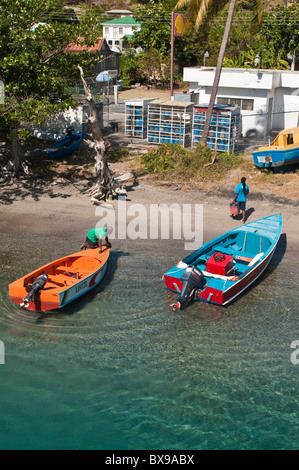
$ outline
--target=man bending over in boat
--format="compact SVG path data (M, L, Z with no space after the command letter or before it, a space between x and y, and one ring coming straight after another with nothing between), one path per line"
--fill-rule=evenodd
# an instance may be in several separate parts
M111 246L111 244L108 239L108 235L112 233L113 229L111 229L113 228L106 225L104 227L100 228L95 228L88 231L85 242L82 244L80 248L81 250L86 249L93 249L99 247L99 252L102 253L102 247L106 245L109 249Z

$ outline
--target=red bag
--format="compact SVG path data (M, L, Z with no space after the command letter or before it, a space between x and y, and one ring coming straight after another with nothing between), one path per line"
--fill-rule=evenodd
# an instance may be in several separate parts
M230 213L233 215L238 215L240 211L239 202L235 201L232 201L230 204Z

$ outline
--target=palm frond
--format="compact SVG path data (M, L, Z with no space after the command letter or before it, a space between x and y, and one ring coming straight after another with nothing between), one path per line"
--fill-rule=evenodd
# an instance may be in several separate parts
M198 11L196 18L195 24L195 28L198 29L201 24L202 24L204 16L205 16L208 8L208 4L209 4L211 0L203 0L203 1Z
M263 18L263 0L255 0L255 3L256 7L254 11L254 13L251 24L251 30L254 32L256 32L259 28L262 22Z
M200 26L204 23L204 21L214 17L218 15L220 11L222 11L226 4L229 3L229 0L178 0L178 1L174 9L174 11L182 10L186 8L185 15L185 26L186 30L192 26L190 25L195 25L195 29L198 30ZM257 1L263 1L261 0L254 0Z
M193 1L191 0L178 0L178 1L174 8L173 7L173 11L177 11L183 9L187 6Z

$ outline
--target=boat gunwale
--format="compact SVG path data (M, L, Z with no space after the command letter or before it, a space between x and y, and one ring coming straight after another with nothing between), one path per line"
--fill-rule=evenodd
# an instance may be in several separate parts
M58 267L61 263L66 261L71 258L77 258L79 257L93 259L99 261L95 269L89 272L86 271L86 276L82 278L69 278L74 280L71 285L63 285L47 288L47 284L40 292L38 304L34 301L31 303L34 305L26 308L31 311L40 312L58 310L62 308L66 305L91 291L95 287L99 285L103 278L106 272L111 251L109 247L104 247L103 251L100 255L97 249L88 249L85 251L80 251L57 259L25 275L9 284L9 297L12 302L19 306L28 291L24 281L32 277L34 280L48 268L56 265ZM87 283L82 288L78 288L82 283ZM75 289L70 295L67 293ZM63 276L63 274L57 274L57 276ZM64 276L65 280L68 277ZM51 279L48 283L51 284Z
M97 249L89 249L85 251L81 251L70 254L52 261L22 276L9 284L8 288L19 288L26 289L27 285L26 280L28 284L30 279L36 280L37 277L42 274L47 274L47 271L53 267L57 267L68 260L74 258L76 259L81 258L89 258L94 260L98 262L97 266L93 270L83 269L81 270L87 275L81 279L79 278L69 277L77 282L73 282L71 286L65 286L67 288L63 289L59 289L58 285L56 291L55 289L55 294L62 292L64 292L69 289L85 280L99 272L102 268L107 262L110 256L110 249L106 248L100 256ZM53 275L53 278L63 275L61 274ZM64 287L62 284L60 287L62 288ZM91 252L96 251L96 254ZM49 276L52 276L50 273ZM51 282L51 279L48 281Z
M252 284L262 274L269 264L276 248L281 235L282 227L282 214L274 214L271 216L265 217L249 223L242 227L238 227L221 235L202 245L199 249L194 251L181 260L188 265L188 261L203 255L205 251L212 247L217 245L223 239L228 238L230 234L243 232L247 233L249 232L254 233L258 230L267 231L266 227L255 228L254 224L271 224L271 218L276 218L273 223L269 234L262 234L261 237L268 239L270 244L268 248L261 257L255 264L244 271L237 280L225 280L224 287L226 286L226 282L229 282L228 287L221 290L223 299L232 288L236 289L239 284L245 282L245 286L234 295L222 303L216 302L199 297L198 300L218 305L225 306L238 296ZM174 270L176 266L172 266L163 276L165 279L165 276L171 278L175 272ZM246 283L246 278L254 273L257 270L257 273L250 282ZM260 267L264 262L265 264L261 272L258 272ZM183 273L185 269L176 267ZM177 291L168 287L166 288L177 293ZM249 227L253 230L247 230Z

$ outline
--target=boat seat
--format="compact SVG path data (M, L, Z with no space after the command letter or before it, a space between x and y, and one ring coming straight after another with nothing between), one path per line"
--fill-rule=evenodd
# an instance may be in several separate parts
M245 261L245 262L249 262L254 258L255 254L243 251L239 249L238 250L229 248L219 245L216 246L212 248L214 252L218 251L224 254L232 255L236 260Z
M216 245L218 246L213 247L213 252L220 252L224 254L231 255L233 256L234 252L234 251L230 246L230 248L220 245Z
M236 274L239 275L243 274L243 273L249 269L248 266L248 264L242 263L236 263L235 266Z
M75 276L77 276L78 271L79 270L71 266L67 266L61 265L63 266L57 266L56 269L56 274L77 275Z
M236 252L234 257L236 260L237 261L241 261L246 262L248 263L252 261L252 260L255 256L255 254L242 251L237 251L239 252Z
M51 283L58 286L62 287L66 285L65 284L63 280L64 279L60 279L56 276L52 276L50 275L49 274L47 283L51 284Z
M49 275L48 281L59 286L70 286L77 282L77 279L74 278L65 274L56 274L54 275Z

